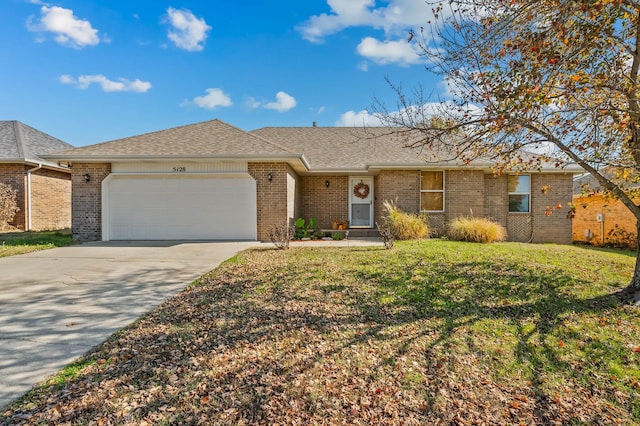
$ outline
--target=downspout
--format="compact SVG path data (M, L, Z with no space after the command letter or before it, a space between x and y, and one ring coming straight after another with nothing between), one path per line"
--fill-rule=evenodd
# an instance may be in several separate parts
M30 231L32 228L32 211L31 204L32 206L31 193L31 173L38 170L42 168L42 163L38 163L36 167L27 170L27 197L26 201L27 213L27 218L26 231Z

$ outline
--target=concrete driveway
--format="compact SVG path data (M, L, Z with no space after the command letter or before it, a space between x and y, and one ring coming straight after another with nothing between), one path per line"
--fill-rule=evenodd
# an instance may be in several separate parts
M0 409L27 392L30 388L106 339L109 335L127 325L233 255L245 249L260 244L255 242L175 242L121 242L89 243L0 259Z

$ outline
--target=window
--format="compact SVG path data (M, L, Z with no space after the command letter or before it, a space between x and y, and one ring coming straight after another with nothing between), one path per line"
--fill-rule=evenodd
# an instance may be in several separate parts
M508 189L509 213L530 213L530 175L508 175Z
M421 193L420 210L425 211L440 212L444 211L444 171L423 171L421 174Z

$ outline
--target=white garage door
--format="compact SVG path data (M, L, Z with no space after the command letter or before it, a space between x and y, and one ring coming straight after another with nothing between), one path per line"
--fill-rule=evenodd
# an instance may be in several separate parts
M105 185L106 221L108 225L102 238L109 240L179 240L238 239L255 240L257 227L256 194L255 182L247 173L238 175L181 176L122 176L112 175Z

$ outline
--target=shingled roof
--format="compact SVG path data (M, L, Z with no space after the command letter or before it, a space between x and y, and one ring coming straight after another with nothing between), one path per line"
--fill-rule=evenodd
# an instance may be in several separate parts
M214 120L187 125L78 148L57 153L47 157L69 160L110 160L144 158L250 158L289 158L300 157L284 148L255 135L216 119Z
M64 167L60 167L57 163L46 160L42 156L58 151L66 150L74 147L69 144L33 128L18 121L0 121L0 162L7 163L19 163L42 164L48 167L63 170L69 170Z
M434 166L462 166L463 162L452 160L454 155L444 153L426 152L418 147L414 148L408 147L414 138L421 136L417 133L382 127L267 127L252 131L251 133L272 141L291 151L304 155L313 171L361 171L369 169L392 168L424 168L429 166L428 162ZM489 162L480 161L473 165L480 167L490 166Z
M202 159L260 161L286 161L299 173L360 173L389 168L397 168L466 167L460 160L455 160L453 155L442 152L435 152L423 147L412 148L406 147L411 138L421 138L420 133L380 127L267 127L247 132L216 119L209 121L186 125L51 154L45 157L53 160L103 162L146 160L169 160L174 159L195 160ZM490 161L480 159L472 161L470 167L490 169L493 165Z

